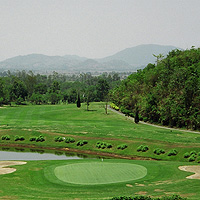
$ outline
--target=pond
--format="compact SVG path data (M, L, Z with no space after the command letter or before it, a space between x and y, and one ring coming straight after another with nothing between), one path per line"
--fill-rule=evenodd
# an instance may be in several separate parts
M71 152L67 152L48 150L39 149L23 148L5 147L0 147L0 160L25 160L23 161L30 160L63 160L74 159L93 158L98 158L100 157L84 154L79 154Z

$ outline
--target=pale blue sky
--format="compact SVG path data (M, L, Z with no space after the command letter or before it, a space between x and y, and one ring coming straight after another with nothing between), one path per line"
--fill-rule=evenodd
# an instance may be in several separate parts
M58 55L75 54L81 56L92 58L98 58L108 56L126 48L136 46L142 44L150 44L173 45L182 48L191 48L191 46L200 47L200 0L0 0L0 60L19 55L24 55L34 53L39 53L49 55Z

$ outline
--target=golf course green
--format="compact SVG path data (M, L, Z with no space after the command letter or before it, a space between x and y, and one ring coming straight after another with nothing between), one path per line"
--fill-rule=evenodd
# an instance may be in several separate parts
M147 173L147 169L144 167L140 165L131 164L125 163L108 163L100 161L101 162L81 163L73 164L56 167L54 171L57 178L65 182L76 184L90 185L101 184L108 184L120 182L130 181L139 179L144 177Z

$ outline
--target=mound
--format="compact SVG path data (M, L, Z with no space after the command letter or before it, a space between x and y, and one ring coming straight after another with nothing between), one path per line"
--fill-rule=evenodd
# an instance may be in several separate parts
M64 182L76 184L90 185L105 184L117 183L122 182L135 180L143 178L147 173L147 169L144 167L140 165L125 163L116 163L96 162L89 162L85 163L78 163L65 165L56 167L54 170L55 176L60 180Z

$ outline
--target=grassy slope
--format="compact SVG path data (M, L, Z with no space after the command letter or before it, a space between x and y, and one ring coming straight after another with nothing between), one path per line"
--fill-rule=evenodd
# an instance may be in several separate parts
M89 160L78 160L56 161L29 161L26 165L20 166L16 166L17 170L14 174L1 175L0 184L1 186L0 199L47 199L98 199L106 199L109 197L121 195L134 195L143 192L143 194L154 196L170 195L174 193L189 197L192 199L199 199L200 194L199 187L199 180L189 180L184 177L192 173L185 172L178 170L178 166L186 163L159 161L141 161L119 160L104 160L104 162L121 163L131 163L143 166L147 168L147 175L143 178L139 180L128 181L121 183L102 185L76 185L63 182L57 179L54 174L54 168L57 166L74 163L83 162L96 162L96 160L91 159Z
M187 151L195 150L199 153L200 149L200 135L193 133L188 133L176 130L173 131L141 124L134 124L131 120L110 111L108 115L105 115L104 110L101 103L93 103L90 108L92 111L86 111L85 107L78 110L74 104L68 105L63 105L49 106L51 105L33 106L10 107L0 108L0 136L7 134L11 135L11 141L4 141L0 140L0 144L14 143L15 144L25 144L50 147L62 147L77 148L83 150L91 150L103 152L107 152L125 155L151 157L159 159L172 160L179 160L184 161L183 154ZM54 143L54 137L59 135L67 137L72 135L76 140L84 139L89 140L88 144L82 147L77 147L76 144L67 144L63 142L59 143ZM179 152L178 156L172 157L166 156L166 154L158 156L152 153L155 148L164 148L166 152L175 147ZM103 149L105 150L95 148L96 141L106 141L113 144L113 149ZM42 143L30 142L28 141L30 136L38 136L41 134L45 135L46 141ZM142 144L148 145L150 149L148 152L142 153L137 151L137 147ZM24 135L27 140L15 142L13 141L15 135ZM123 143L128 144L128 148L124 150L117 150L117 145L122 144Z
M12 143L23 144L34 144L28 141L30 136L37 136L42 133L47 140L43 143L36 143L35 145L64 147L68 147L82 149L94 149L95 151L112 152L127 155L136 155L153 157L168 160L180 160L184 161L183 155L186 151L195 150L200 151L200 136L197 134L166 130L141 124L136 125L130 120L111 112L107 115L104 114L104 110L100 104L92 104L91 108L95 111L86 112L84 108L78 109L73 105L41 106L35 106L9 107L0 109L0 136L7 134L11 135L11 141L4 141L0 140L0 144ZM17 170L14 174L1 175L0 182L0 199L15 199L17 196L20 199L93 199L97 198L101 199L119 195L132 195L143 191L143 194L157 196L174 193L192 197L189 199L199 199L200 194L199 189L199 180L189 180L185 178L189 173L178 170L178 166L192 164L187 162L147 161L111 160L107 160L107 162L124 162L138 164L147 168L148 172L147 176L139 180L107 185L89 186L83 186L64 183L56 178L51 171L57 166L74 162L73 160L70 161L29 161L25 166L16 166ZM88 144L82 147L78 147L74 144L58 143L53 142L56 135L69 136L73 136L76 140L83 139L88 139ZM165 155L157 156L153 155L153 149L157 147L163 148L167 150L174 148L178 149L179 153L176 157L169 157ZM113 148L109 150L101 150L94 148L97 141L104 140L113 144ZM140 144L146 144L151 148L147 153L138 153L136 150ZM26 140L22 142L13 142L13 139L16 134L25 136ZM128 143L128 148L122 151L117 149L116 146L123 143ZM84 160L84 162L93 162L93 160ZM75 162L83 162L81 159Z

